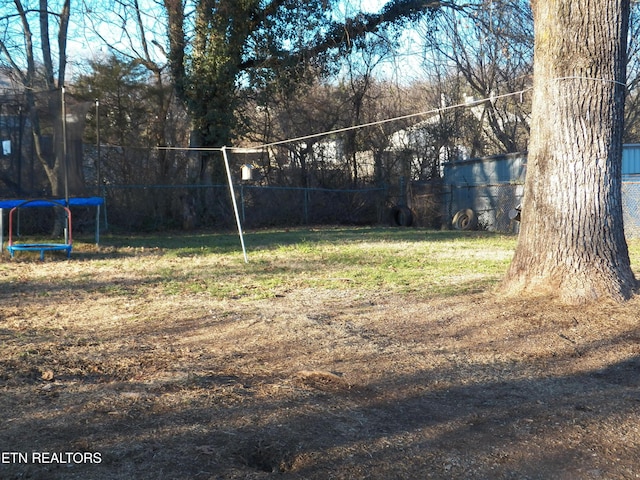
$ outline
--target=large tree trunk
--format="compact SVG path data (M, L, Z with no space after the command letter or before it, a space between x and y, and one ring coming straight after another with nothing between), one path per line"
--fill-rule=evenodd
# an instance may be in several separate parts
M568 303L579 303L602 299L626 300L633 294L636 284L631 268L623 227L621 199L621 170L623 113L625 90L626 41L629 13L629 0L532 0L535 31L534 84L531 131L520 237L513 260L503 284L507 293L551 293Z

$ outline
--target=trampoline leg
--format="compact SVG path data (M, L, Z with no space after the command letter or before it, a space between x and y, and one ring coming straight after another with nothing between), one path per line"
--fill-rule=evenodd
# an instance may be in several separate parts
M44 261L44 249L41 249L40 252L40 260L43 261Z

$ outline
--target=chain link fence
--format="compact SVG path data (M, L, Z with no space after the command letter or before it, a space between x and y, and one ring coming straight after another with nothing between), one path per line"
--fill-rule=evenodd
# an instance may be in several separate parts
M519 233L519 221L512 219L512 213L522 204L523 184L493 184L469 186L443 185L437 182L427 183L410 183L405 196L398 196L387 188L367 188L347 190L315 188L261 186L240 183L234 187L240 219L244 228L282 227L304 225L386 225L434 228L455 228L453 221L457 213L472 210L476 221L469 228L512 234ZM108 185L101 189L100 196L105 198L101 226L122 231L158 231L174 229L191 230L199 228L235 229L235 216L227 185L178 185L174 186ZM626 238L640 238L640 181L624 181L622 185L622 204ZM74 208L74 230L90 233L96 228L94 208ZM406 205L411 215L410 223L394 223L393 212L398 205ZM39 226L46 228L47 223L38 221ZM28 218L21 221L26 226Z
M625 233L627 238L640 238L640 181L623 181L622 186L622 204Z
M460 186L443 184L439 182L409 182L403 195L389 188L335 189L268 186L241 183L234 186L239 214L244 228L282 227L304 225L387 225L435 228L455 228L453 221L458 212L472 210L476 220L469 228L512 234L519 233L519 223L511 214L521 205L524 188L522 184L512 183ZM234 229L236 224L228 185L104 185L99 193L105 200L102 216L103 226L122 231L158 231L174 229L191 230L199 228ZM622 205L626 238L640 238L640 181L624 181L622 185ZM95 227L95 216L93 208L75 208L74 213L74 230L92 232ZM394 223L393 212L398 205L407 207L411 215L410 223Z
M101 194L106 200L106 221L108 225L129 231L153 231L166 229L231 228L235 227L235 218L228 185L178 185L174 186L108 185L102 188ZM360 225L381 223L384 217L386 188L369 188L346 190L315 188L277 187L239 184L234 186L239 214L244 228L255 228L319 224L341 224Z
M453 228L452 222L455 214L461 210L472 209L477 218L477 228L484 230L506 233L517 233L519 229L519 223L511 218L509 213L521 204L523 193L523 184L487 184L485 185L471 185L467 186L445 185L442 190L442 202L444 214L444 224Z

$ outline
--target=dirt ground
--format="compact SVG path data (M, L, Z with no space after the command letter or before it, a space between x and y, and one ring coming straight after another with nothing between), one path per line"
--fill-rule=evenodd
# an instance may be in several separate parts
M611 479L640 479L640 297L626 304L568 308L539 299L501 299L491 291L443 297L415 296L353 290L346 279L342 289L293 288L268 299L216 299L205 293L167 293L162 281L145 275L145 262L158 262L160 258L151 254L117 267L106 261L0 261L0 409L2 413L0 478L7 479Z

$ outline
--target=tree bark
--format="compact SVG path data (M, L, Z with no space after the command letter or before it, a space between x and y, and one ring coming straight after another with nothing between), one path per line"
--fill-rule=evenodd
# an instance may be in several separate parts
M534 63L534 83L531 132L520 236L514 257L503 284L503 292L553 294L566 303L574 304L606 299L622 301L631 297L636 286L624 235L621 196L621 161L626 69L626 43L629 14L629 0L532 0L535 36Z

